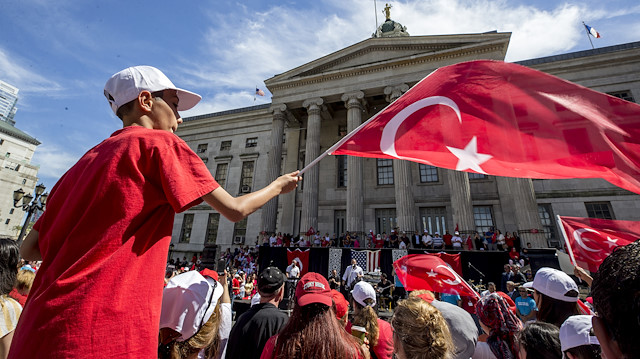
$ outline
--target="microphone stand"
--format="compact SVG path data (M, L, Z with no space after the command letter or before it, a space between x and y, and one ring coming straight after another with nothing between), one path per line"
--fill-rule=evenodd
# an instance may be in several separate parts
M471 269L475 270L481 277L479 281L479 285L482 285L482 281L485 276L483 272L476 268L473 264L469 263L468 262L468 267Z

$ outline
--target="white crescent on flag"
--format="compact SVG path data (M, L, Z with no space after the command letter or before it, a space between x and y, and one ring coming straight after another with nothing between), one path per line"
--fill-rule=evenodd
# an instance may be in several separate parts
M434 105L442 105L447 106L454 110L458 118L460 123L462 123L461 114L457 104L449 98L441 96L433 96L421 99L409 105L396 114L385 126L382 132L380 143L380 148L383 153L396 158L417 161L423 163L427 162L423 159L419 159L401 156L398 155L395 148L396 137L398 129L405 120L414 113L423 108Z
M300 267L300 271L302 274L303 268L303 264L299 257L295 257L293 260L297 262L299 267Z
M573 234L575 240L577 244L585 250L587 251L596 253L602 251L599 249L594 249L590 247L586 246L582 238L582 233L587 232L591 232L600 235L600 233L599 232L589 228L581 228L576 230L575 230Z
M441 267L445 269L450 273L452 274L455 279L453 281L448 279L442 280L443 282L453 286L453 285L457 285L462 283L458 277L457 273L454 271L449 267L445 265L439 265L435 268L437 268Z

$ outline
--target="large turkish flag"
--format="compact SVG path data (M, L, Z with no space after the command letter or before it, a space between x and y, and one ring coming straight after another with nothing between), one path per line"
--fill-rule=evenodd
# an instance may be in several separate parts
M300 278L309 271L309 257L310 249L304 250L297 249L293 251L287 249L287 260L290 265L294 259L298 264L300 271Z
M640 194L640 106L581 86L524 66L499 61L479 60L443 67L430 74L398 99L329 149L328 153L367 157L404 159L455 170L510 177L553 179L572 178L602 178L621 188Z
M560 220L567 237L568 242L579 265L587 267L592 272L596 272L599 266L606 257L617 247L629 244L640 238L640 222L633 221L611 220L591 218L565 217L560 216Z
M430 290L434 292L457 294L464 296L480 297L446 262L437 256L432 254L410 254L399 259L393 263L396 275L406 289L410 291L424 289Z

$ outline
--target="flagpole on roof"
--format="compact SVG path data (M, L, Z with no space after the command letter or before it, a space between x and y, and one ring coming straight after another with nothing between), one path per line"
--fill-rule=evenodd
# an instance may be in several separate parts
M587 36L592 47L592 49L596 49L595 48L592 41L590 37L590 33L588 27L587 29L587 25L584 22L584 20L582 23L585 29L586 33Z
M558 224L562 232L565 242L565 246L573 264L577 267L577 263L576 261L571 247L568 239L567 234L561 219L559 215L556 215Z
M372 1L374 2L374 9L376 25L376 32L378 27L377 10L377 4L376 2L377 0Z
M253 100L255 104L257 92L257 83L255 86L256 91L255 89L254 94L254 98Z

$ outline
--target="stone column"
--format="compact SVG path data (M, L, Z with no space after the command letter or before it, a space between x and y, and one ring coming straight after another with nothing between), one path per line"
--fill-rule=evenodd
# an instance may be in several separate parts
M461 235L472 234L475 230L475 224L473 214L473 206L471 198L469 178L467 173L459 171L442 169L446 171L449 187L451 202L453 225L453 229L458 224Z
M411 172L411 161L395 159L393 162L394 180L396 203L396 211L398 226L401 231L406 231L410 237L416 230L416 222L417 214L413 192L413 188ZM384 92L389 103L393 102L409 89L409 85L404 84L385 87Z
M532 180L524 178L496 177L497 186L500 199L500 203L504 214L505 228L500 230L503 232L517 230L524 248L527 242L531 242L534 248L544 248L548 247L544 234L542 231L543 227L539 216L537 203L535 197ZM530 229L536 229L539 233L531 233Z
M269 184L280 176L282 161L282 140L284 132L285 114L286 108L286 104L277 104L271 106L271 110L273 117L271 131L271 142L268 154L268 161L266 177ZM269 232L267 233L275 232L276 228L278 204L278 197L276 196L264 205L262 211L262 230Z
M319 187L319 164L317 164L309 169L304 175L302 206L302 213L300 230L305 232L311 227L318 231L318 199ZM303 106L307 109L308 114L306 140L305 162L305 166L317 158L320 154L321 107L323 104L323 98L308 99L303 102Z
M346 230L353 232L357 232L360 237L364 234L363 173L363 157L347 156L347 198L346 221ZM362 115L364 94L361 90L356 92L346 93L341 98L344 102L347 109L347 130L348 134L362 123Z
M301 133L299 121L291 120L287 122L286 141L286 145L287 151L285 159L285 173L289 173L294 171L300 169L298 164L300 151L300 139ZM282 203L282 211L280 223L278 230L284 233L298 234L294 232L294 222L296 210L296 196L299 190L295 190L280 196L281 197L279 202Z

